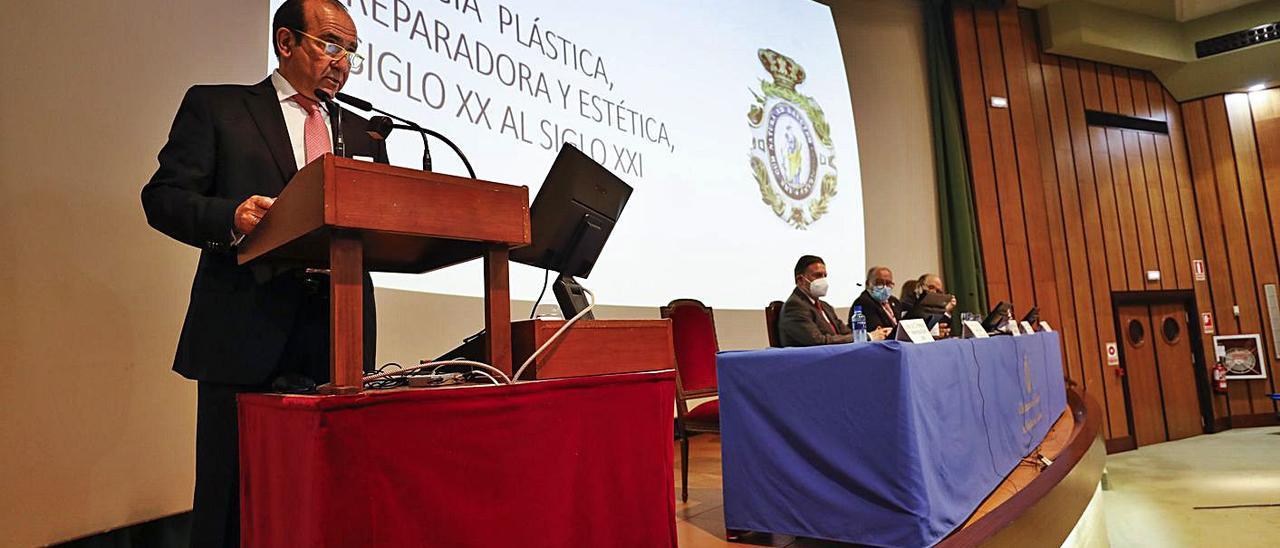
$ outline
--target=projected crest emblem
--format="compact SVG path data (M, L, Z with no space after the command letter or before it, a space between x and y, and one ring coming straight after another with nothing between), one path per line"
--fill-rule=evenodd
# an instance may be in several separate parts
M827 213L832 198L836 195L837 173L830 130L821 109L814 99L797 92L796 87L804 82L806 75L804 69L789 57L769 49L759 49L759 60L772 77L772 82L761 80L760 93L751 90L755 100L747 115L753 135L750 164L763 201L780 219L796 229L805 230Z

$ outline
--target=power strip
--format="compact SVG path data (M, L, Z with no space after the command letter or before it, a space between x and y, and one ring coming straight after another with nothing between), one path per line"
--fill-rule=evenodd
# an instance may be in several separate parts
M412 387L429 387L462 384L465 380L465 375L461 373L444 373L442 374L420 375L414 375L408 376L408 384Z

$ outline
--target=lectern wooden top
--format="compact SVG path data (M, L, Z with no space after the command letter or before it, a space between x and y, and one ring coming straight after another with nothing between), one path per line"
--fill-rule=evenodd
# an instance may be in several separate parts
M300 169L253 232L239 246L238 260L241 265L262 257L273 263L324 268L329 260L329 241L333 230L347 230L359 233L364 245L364 268L373 271L422 273L475 258L496 244L514 248L531 243L528 188L440 174L326 155Z

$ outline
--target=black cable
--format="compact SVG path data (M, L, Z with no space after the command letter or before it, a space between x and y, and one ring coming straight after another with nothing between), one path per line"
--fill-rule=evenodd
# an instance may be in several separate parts
M980 400L980 412L984 426L984 433L986 434L988 450L993 473L999 475L995 465L994 451L991 446L991 436L990 429L985 412L985 396L983 393L981 385L981 363L976 353L976 346L971 340L969 342L971 353L978 371L977 378L977 384Z
M533 319L535 316L537 308L544 296L549 283L549 269L544 269L544 283L541 291L531 310L529 318Z
M408 383L407 379L402 376L387 377L373 381L366 382L365 384L367 389L385 389L394 388L407 385ZM404 369L401 365L395 362L389 362L376 369L375 374L385 373L389 368Z

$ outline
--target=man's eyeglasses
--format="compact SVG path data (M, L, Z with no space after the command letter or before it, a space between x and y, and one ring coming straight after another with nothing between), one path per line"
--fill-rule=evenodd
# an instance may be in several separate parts
M341 45L329 42L296 29L290 29L291 31L315 41L321 45L323 54L333 60L341 60L345 58L349 63L351 69L356 70L360 69L364 60L363 56L356 52L347 50Z

